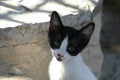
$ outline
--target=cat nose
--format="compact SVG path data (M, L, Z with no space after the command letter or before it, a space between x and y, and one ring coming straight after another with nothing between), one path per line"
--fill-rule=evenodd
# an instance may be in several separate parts
M61 54L59 53L57 54L59 58L65 57Z

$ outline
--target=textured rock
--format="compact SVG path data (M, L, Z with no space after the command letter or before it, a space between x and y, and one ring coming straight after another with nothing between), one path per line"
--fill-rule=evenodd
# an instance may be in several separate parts
M49 57L48 57L50 52L48 51L47 38L46 31L41 31L40 26L37 25L36 28L33 24L32 26L28 25L24 26L26 25L14 28L10 28L6 29L3 30L4 36L9 36L7 37L2 38L4 37L1 38L6 42L4 42L4 46L2 43L0 50L0 57L13 66L19 68L22 72L28 76L32 77L35 80L39 80L39 78L44 79L46 78L47 74L47 72L44 72L48 69L47 67L49 59ZM14 35L16 34L18 34L15 36ZM12 35L10 34L14 34ZM46 73L46 77L45 75ZM17 39L16 37L17 36ZM6 39L7 38L9 39Z
M33 80L31 79L30 78L25 76L25 74L24 74L18 69L12 66L1 59L0 60L0 80Z
M12 74L15 76L11 75L13 79L14 78L20 77L29 77L34 80L47 80L49 79L48 74L48 66L51 59L51 54L48 43L47 36L47 35L49 24L47 21L46 23L32 24L25 24L14 28L10 28L0 29L0 58L4 60L8 65L9 63L12 69L16 68L15 69L15 70L9 72ZM76 14L71 14L64 16L62 16L62 20L64 24L65 25L72 26L76 28L77 29L79 29L84 25L92 21L94 21L96 25L96 28L91 40L87 48L82 52L84 59L86 62L91 68L97 77L99 77L102 61L103 58L102 53L100 49L99 38L100 35L99 35L101 27L101 9L97 9L97 11L93 11L92 10L94 9L90 9L88 10L80 10L80 12ZM7 72L0 76L3 76L3 80L6 75L4 75L10 73L8 72ZM95 5L91 7L95 7L97 5ZM101 5L97 6L100 7ZM92 11L92 12L89 11L91 10ZM5 79L7 79L6 77ZM25 80L27 80L26 78Z

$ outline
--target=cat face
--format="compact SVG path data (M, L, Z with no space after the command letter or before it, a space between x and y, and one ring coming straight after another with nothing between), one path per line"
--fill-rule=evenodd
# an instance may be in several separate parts
M52 55L59 61L65 61L73 58L79 54L86 46L87 45L94 30L95 25L94 23L90 23L83 27L83 28L79 30L73 29L75 28L65 26L63 25L57 12L54 11L51 16L50 25L48 35L49 43L52 51Z

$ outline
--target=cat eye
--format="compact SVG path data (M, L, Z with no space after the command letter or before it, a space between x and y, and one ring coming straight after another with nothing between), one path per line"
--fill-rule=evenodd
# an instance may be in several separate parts
M75 48L71 47L70 47L66 50L70 53L71 53L75 51Z
M60 42L56 41L55 40L54 45L57 49L59 47L59 43Z

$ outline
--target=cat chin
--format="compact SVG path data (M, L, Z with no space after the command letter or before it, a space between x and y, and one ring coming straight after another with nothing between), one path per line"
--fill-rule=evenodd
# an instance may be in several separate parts
M63 60L59 58L55 58L59 61L62 62Z
M55 59L59 62L64 62L66 60L58 58L57 58Z
M60 62L64 63L70 60L72 58L66 58L62 59L56 58L57 61Z
M61 59L54 56L53 55L53 59L57 61L58 62L66 62L68 60L64 58Z

